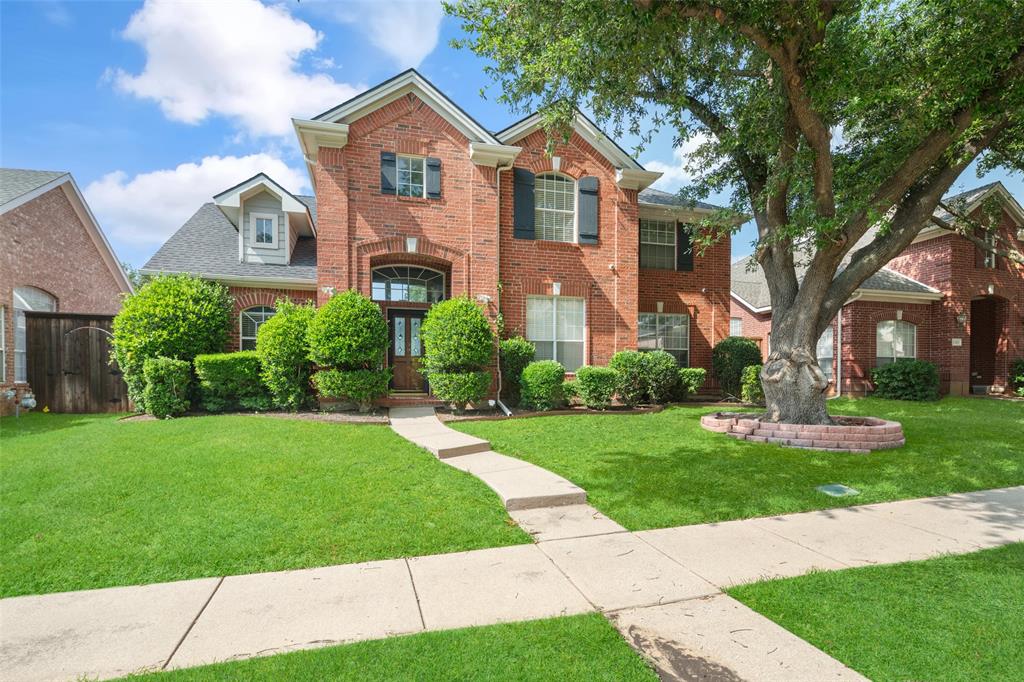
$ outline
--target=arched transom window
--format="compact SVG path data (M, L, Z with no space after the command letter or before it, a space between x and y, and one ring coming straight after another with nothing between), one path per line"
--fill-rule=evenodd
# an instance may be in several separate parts
M57 312L57 302L55 298L43 290L32 287L16 287L13 292L14 352L14 381L19 382L27 382L27 335L25 311L39 312Z
M535 176L535 222L536 238L553 241L572 242L576 241L575 228L576 198L575 183L572 179L558 174L550 173Z
M240 317L240 350L255 350L256 346L257 333L260 326L273 316L276 312L275 308L263 305L251 307L242 311Z
M445 290L445 274L432 269L416 266L406 266L398 265L375 268L372 273L372 299L380 301L402 301L422 303L434 303L443 299Z

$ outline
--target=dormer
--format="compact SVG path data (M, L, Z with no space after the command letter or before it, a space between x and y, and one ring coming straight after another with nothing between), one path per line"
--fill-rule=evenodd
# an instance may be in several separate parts
M238 257L240 262L284 265L290 263L296 242L301 237L316 237L315 221L306 202L286 190L264 173L259 174L215 196L213 201L238 231Z

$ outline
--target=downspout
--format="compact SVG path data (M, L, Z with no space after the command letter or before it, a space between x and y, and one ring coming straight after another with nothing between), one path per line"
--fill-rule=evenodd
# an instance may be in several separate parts
M843 355L842 337L843 311L845 307L859 298L861 294L856 294L845 303L841 307L837 317L837 330L836 334L837 338L836 357L837 357L836 378L836 393L827 400L831 400L842 397Z
M497 315L501 317L501 296L502 292L501 275L501 230L500 226L501 210L501 172L511 170L514 162L510 161L506 166L496 165L496 250L497 287L496 296L496 303ZM512 416L511 410L501 401L501 393L503 385L500 358L500 338L496 337L497 353L497 391L495 403L506 416Z

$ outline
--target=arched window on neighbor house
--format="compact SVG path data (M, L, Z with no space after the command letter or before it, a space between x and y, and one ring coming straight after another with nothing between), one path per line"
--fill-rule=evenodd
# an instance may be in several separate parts
M27 382L27 333L25 312L57 312L57 299L43 290L33 287L16 287L13 292L14 355L14 382Z
M916 325L902 320L886 320L878 322L876 329L876 366L881 367L892 363L899 359L916 359Z
M260 326L273 316L276 312L275 308L270 306L260 305L243 310L240 315L240 350L255 350L256 344L257 333Z

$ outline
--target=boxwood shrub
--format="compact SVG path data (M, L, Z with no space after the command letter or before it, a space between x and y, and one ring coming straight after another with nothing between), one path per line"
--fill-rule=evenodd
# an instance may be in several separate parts
M648 387L645 372L646 363L641 352L633 350L624 350L614 354L608 366L616 373L618 378L617 393L620 401L628 407L634 407L647 398Z
M741 398L743 402L758 405L764 404L765 400L760 374L763 365L750 365L744 368L741 381Z
M202 408L208 411L217 412L234 409L265 410L271 406L270 397L261 379L261 367L259 355L256 351L242 351L240 352L197 355L194 361L194 367L198 382L200 401Z
M186 413L190 405L189 399L192 375L191 365L188 361L160 356L155 358L147 358L143 364L143 373L145 384L143 399L148 413L162 419Z
M750 365L762 365L762 358L760 350L754 341L746 337L727 337L715 345L712 352L712 369L724 394L728 397L734 397L740 396L743 370Z
M684 400L689 397L697 393L706 381L707 371L703 368L686 367L678 369L679 379L676 394L680 400Z
M646 394L649 400L657 405L668 402L674 394L679 380L678 363L674 356L663 350L642 353L642 364Z
M273 405L279 408L294 411L306 406L310 400L310 371L309 348L307 342L307 329L315 314L315 309L311 303L299 305L282 298L275 303L276 313L259 327L257 334L256 352L260 360L262 381L269 393Z
M308 327L307 340L309 347L309 359L323 367L351 370L358 369L378 369L382 364L388 343L388 327L379 306L367 297L353 290L348 290L333 297L317 310Z
M518 405L520 401L520 379L523 371L535 358L535 348L533 344L520 336L502 340L499 345L499 359L502 376L502 397L512 406Z
M464 295L437 303L426 314L421 329L424 354L422 365L428 376L432 372L477 372L487 367L493 360L495 340L492 328L480 306Z
M481 401L486 396L492 380L491 372L484 370L473 372L430 372L429 377L431 392L438 398L451 404L455 410L460 412L465 409L467 404Z
M564 405L565 399L563 384L565 377L565 368L555 360L533 361L524 369L521 379L521 401L523 405L531 409L540 410L549 410Z
M871 376L875 389L873 393L875 397L903 400L923 401L937 400L939 396L939 374L935 364L927 361L910 359L900 359L885 366L872 369Z
M618 375L611 367L583 366L576 371L575 389L579 398L587 408L604 410L610 405L618 385Z
M375 399L387 394L391 375L391 369L361 369L349 370L327 369L316 372L313 376L313 382L320 394L332 398L349 401L356 404L361 412L369 411Z

